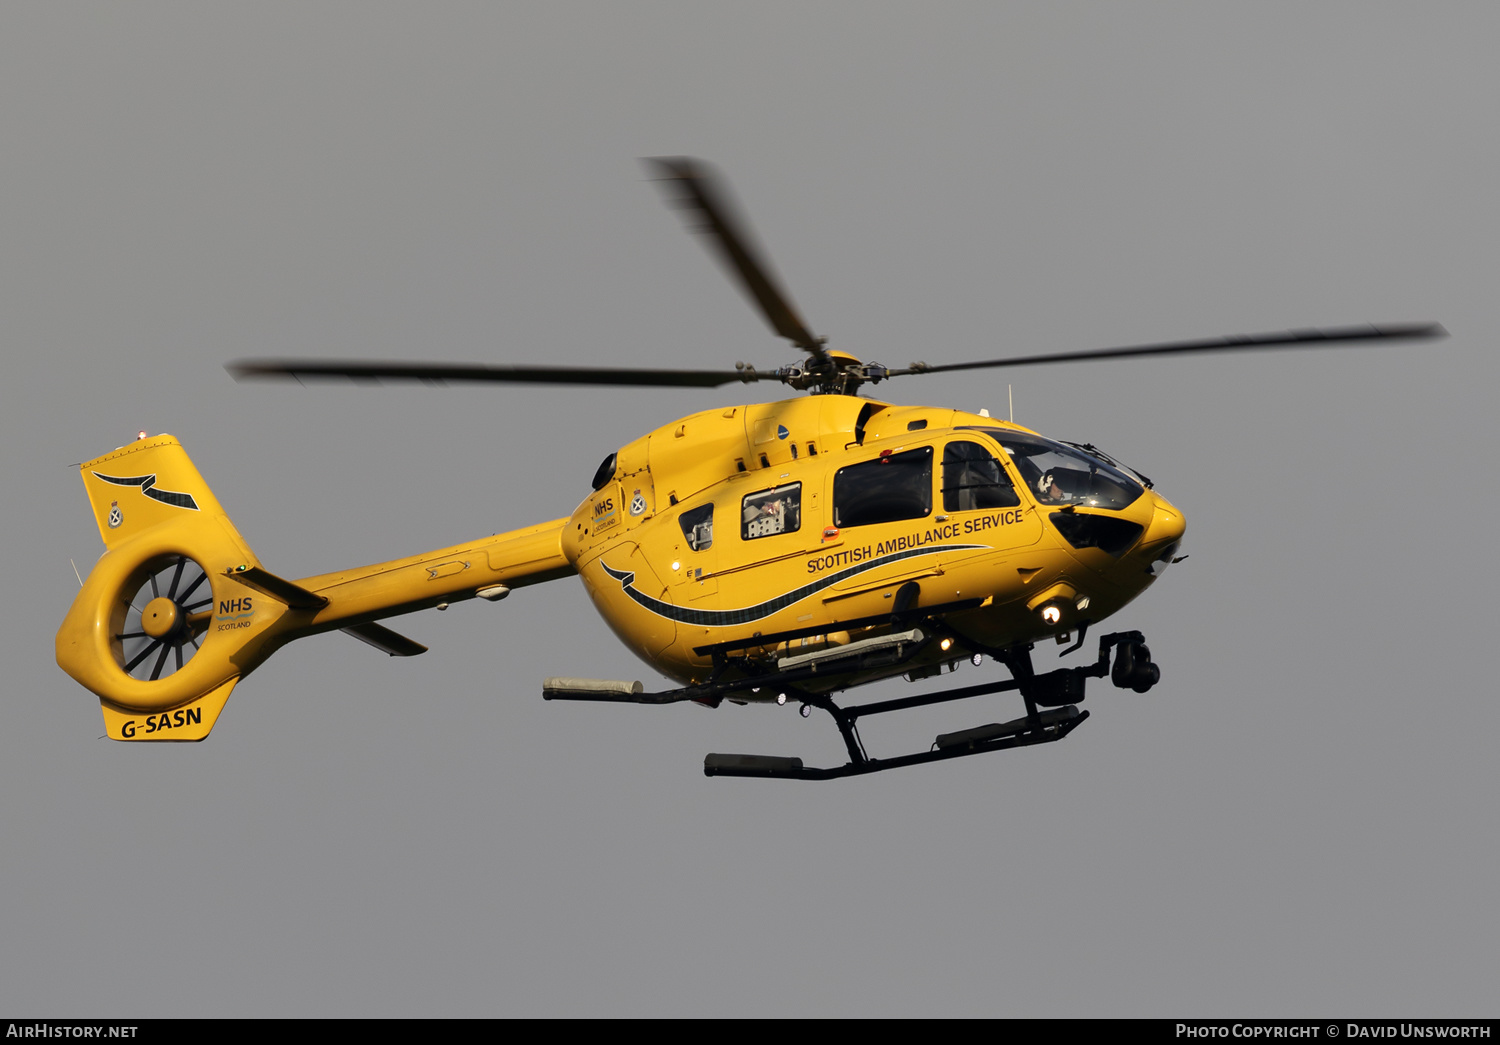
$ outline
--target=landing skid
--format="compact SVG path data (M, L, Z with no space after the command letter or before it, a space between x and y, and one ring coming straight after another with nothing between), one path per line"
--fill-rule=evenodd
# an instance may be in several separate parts
M1042 712L1038 706L1056 705L1067 699L1083 700L1086 677L1102 677L1109 672L1109 648L1123 639L1138 638L1138 632L1101 638L1099 661L1086 667L1061 669L1038 676L1031 670L1030 645L987 651L1011 669L1014 679L844 708L825 695L799 695L805 708L818 707L833 716L851 760L843 766L831 768L808 768L798 758L710 753L704 761L705 776L738 776L820 780L871 773L913 765L1062 740L1090 716L1071 703ZM859 718L1012 690L1020 690L1028 712L1024 717L937 736L930 750L886 759L869 758L856 728Z
M830 768L805 767L801 758L711 753L704 758L705 776L766 777L811 780L822 780L873 773L907 766L1056 741L1062 739L1089 717L1089 712L1069 706L1040 713L1035 723L1028 717L940 736L931 750L887 759L871 759L864 754L852 725L839 721L840 729L851 748L851 761L842 766ZM868 706L852 710L870 713ZM836 721L849 712L836 712Z
M842 708L827 695L809 692L798 686L812 678L815 666L655 693L642 693L638 683L592 683L585 680L549 679L544 698L656 704L696 701L713 705L740 692L769 690L801 703L804 717L815 707L830 713L843 739L851 761L834 768L807 767L796 757L711 753L704 760L704 775L818 780L866 774L912 765L1058 741L1067 736L1090 716L1075 705L1085 697L1085 680L1111 675L1115 686L1146 692L1160 677L1139 631L1108 634L1099 640L1099 656L1093 664L1037 674L1032 669L1029 644L994 650L969 640L961 640L965 647L991 656L1011 670L1012 679ZM1026 716L938 736L929 750L885 759L869 758L858 732L859 718L1013 690L1019 690L1026 707ZM919 651L887 646L857 655L885 660L913 657ZM917 630L911 643L918 647L930 639ZM1119 647L1111 673L1110 650Z

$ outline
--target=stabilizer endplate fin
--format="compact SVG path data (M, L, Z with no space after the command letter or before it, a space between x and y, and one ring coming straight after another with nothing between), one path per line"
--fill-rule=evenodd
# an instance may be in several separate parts
M293 609L319 609L328 604L329 600L258 566L240 566L226 572L228 576L282 602Z
M418 655L427 651L428 647L379 624L373 622L339 629L345 633L393 657L404 657Z

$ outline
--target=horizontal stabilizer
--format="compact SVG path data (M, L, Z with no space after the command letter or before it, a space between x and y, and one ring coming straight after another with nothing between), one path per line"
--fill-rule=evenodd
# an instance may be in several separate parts
M405 657L418 655L427 651L427 647L377 623L370 622L365 624L339 629L345 633L393 657Z
M264 593L294 609L318 609L328 604L328 599L280 577L258 566L239 566L227 572L236 580Z

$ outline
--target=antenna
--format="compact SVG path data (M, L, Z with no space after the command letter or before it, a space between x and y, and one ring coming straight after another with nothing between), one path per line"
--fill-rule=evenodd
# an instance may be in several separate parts
M1009 407L1009 417L1010 423L1014 424L1014 410L1012 386L1009 383L1007 387Z
M70 557L70 563L73 567L81 589L84 585L75 562Z

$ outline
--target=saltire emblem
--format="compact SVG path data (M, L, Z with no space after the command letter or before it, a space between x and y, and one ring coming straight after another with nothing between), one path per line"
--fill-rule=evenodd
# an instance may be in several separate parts
M157 474L133 477L118 477L92 472L95 477L105 482L121 486L138 486L146 497L171 506L196 511L200 509L190 494L159 489L155 488ZM118 502L114 502L115 506L111 513L111 527L119 524L114 521Z
M710 627L724 627L749 623L766 618L842 581L888 564L913 557L950 552L992 550L986 545L937 545L887 554L827 576L754 606L729 610L701 610L677 606L652 597L634 587L635 575L633 571L614 569L600 560L600 566L608 576L620 582L624 593L640 606L660 616L685 624Z
M109 528L117 528L123 523L123 516L117 501L112 501L108 521Z
M644 513L647 508L647 503L645 498L639 489L636 489L629 507L629 513L633 516L638 516Z

